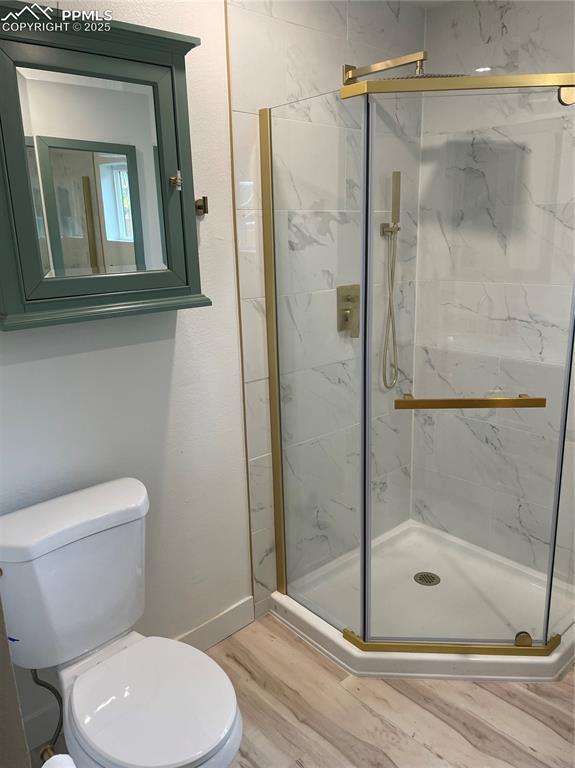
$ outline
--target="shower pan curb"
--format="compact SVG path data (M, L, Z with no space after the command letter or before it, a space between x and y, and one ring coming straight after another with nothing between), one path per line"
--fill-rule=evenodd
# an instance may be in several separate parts
M404 677L534 681L552 681L558 678L573 658L575 647L575 623L562 636L560 645L548 656L522 656L443 653L385 652L362 651L343 638L342 633L288 596L275 591L271 597L271 612L299 636L353 675L362 676L400 678Z

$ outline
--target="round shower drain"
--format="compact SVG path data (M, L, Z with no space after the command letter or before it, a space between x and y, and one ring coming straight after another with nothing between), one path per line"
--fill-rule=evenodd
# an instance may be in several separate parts
M439 576L431 572L419 572L414 575L414 579L418 584L426 586L434 586L440 583L441 580Z

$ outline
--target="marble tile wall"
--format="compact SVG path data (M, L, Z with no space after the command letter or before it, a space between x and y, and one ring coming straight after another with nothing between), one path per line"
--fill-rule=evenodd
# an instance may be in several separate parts
M425 96L422 139L415 365L416 391L433 396L489 395L525 392L549 398L546 410L425 412L417 414L414 433L412 516L537 570L547 569L571 293L575 271L574 227L575 193L572 170L575 164L574 116L557 102L556 93ZM573 3L455 2L427 10L426 47L430 54L428 72L471 72L488 66L495 72L572 71L574 63ZM573 435L568 446L556 572L560 578L573 580Z
M328 94L339 89L342 63L365 64L423 46L424 11L413 3L347 0L227 0L230 53L232 113L245 380L256 611L265 611L267 594L275 587L273 520L266 358L257 113L260 108L285 104L274 125L277 182L276 186L279 316L283 355L281 388L287 486L299 514L287 515L292 521L292 575L299 575L358 544L358 428L359 415L357 342L335 332L335 286L359 281L359 214L361 198L361 122L358 103L344 102ZM401 461L388 452L379 462L373 492L382 510L386 500L401 497L401 503L393 505L403 519L409 513L407 499L409 480L407 429L399 430L389 415L389 400L382 393L374 429L381 438L386 432L393 436ZM416 216L406 217L400 253L402 311L412 318ZM391 106L381 118L386 140L403 129L405 116ZM401 348L402 381L411 376L412 336Z
M359 500L360 340L336 329L336 286L359 282L361 250L360 210L362 123L361 104L343 104L336 94L327 94L287 105L273 110L274 188L281 413L284 454L284 495L288 583L359 545Z

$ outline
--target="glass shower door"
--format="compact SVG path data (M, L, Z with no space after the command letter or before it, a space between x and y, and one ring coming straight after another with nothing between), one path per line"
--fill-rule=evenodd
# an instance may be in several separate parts
M556 519L554 513L557 462L560 452L574 273L574 110L558 103L556 90L538 90L379 95L370 97L370 259L372 278L371 421L366 427L371 457L366 527L369 540L366 584L368 599L367 639L514 643L516 633L528 632L534 642L546 642L546 611ZM570 574L555 570L554 602L568 595Z
M360 456L361 424L361 345L359 322L359 296L362 267L363 167L363 101L345 103L336 92L271 109L271 129L278 349L287 584L288 594L336 627L360 628L359 608L362 495Z

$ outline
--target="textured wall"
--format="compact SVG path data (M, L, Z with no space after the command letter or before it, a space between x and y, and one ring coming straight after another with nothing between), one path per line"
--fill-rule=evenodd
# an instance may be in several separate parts
M173 637L189 631L251 595L247 504L232 215L224 17L222 2L142 2L110 3L106 0L98 7L113 8L116 18L202 37L202 46L189 54L187 62L195 189L210 198L210 214L199 223L200 253L203 291L213 299L213 307L17 332L0 336L0 508L3 512L94 483L125 475L137 476L148 486L151 502L147 532L147 604L140 631ZM24 702L27 713L36 703Z

